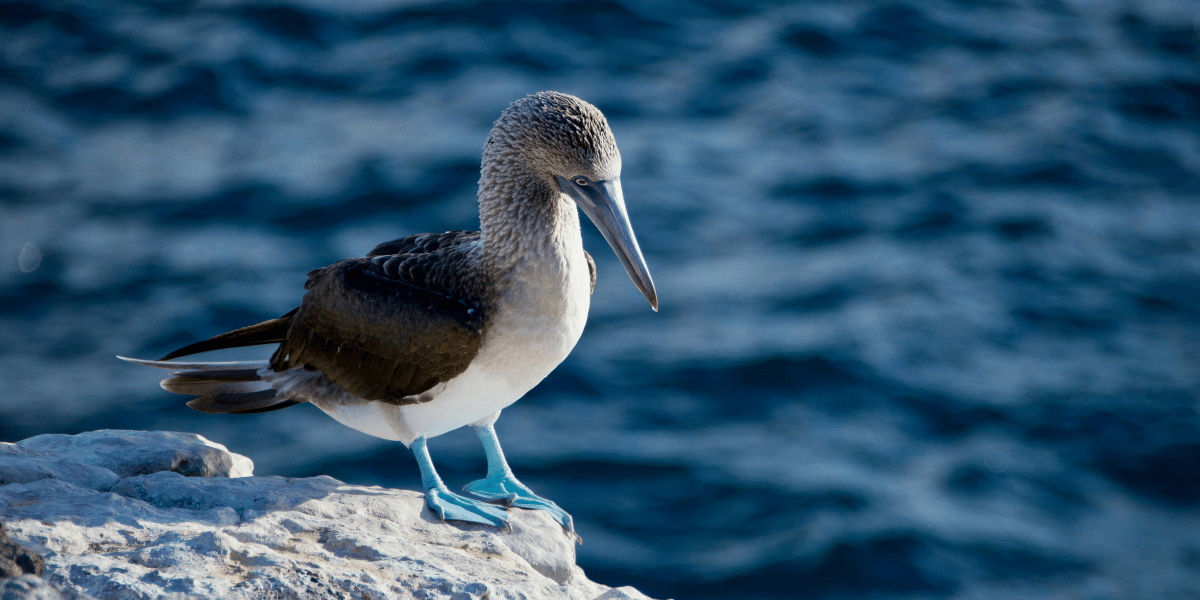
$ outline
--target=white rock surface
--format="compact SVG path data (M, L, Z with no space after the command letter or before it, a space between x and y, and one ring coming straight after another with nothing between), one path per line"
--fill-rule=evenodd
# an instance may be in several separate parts
M251 461L195 434L163 432L97 431L74 436L42 435L14 444L0 443L0 516L12 539L44 555L46 580L66 598L109 600L173 598L290 599L480 598L614 600L647 598L631 587L611 588L591 582L574 562L574 545L555 521L543 512L512 509L513 531L456 522L440 523L418 492L348 485L326 476L310 478L253 477ZM50 591L36 589L36 577L0 580L2 598L50 598ZM28 596L15 587L30 587Z
M62 600L63 598L51 585L44 580L36 576L27 574L19 577L0 579L0 600Z

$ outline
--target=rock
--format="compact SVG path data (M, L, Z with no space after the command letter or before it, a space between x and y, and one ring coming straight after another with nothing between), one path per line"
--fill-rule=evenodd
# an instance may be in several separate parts
M650 600L649 598L634 588L627 586L610 589L594 600Z
M0 579L0 600L62 600L62 596L44 580L32 575L22 575L22 576L5 579Z
M213 477L245 477L253 474L253 464L247 457L231 453L223 446L192 433L101 430L77 435L49 434L36 436L17 443L17 447L38 452L50 452L60 455L69 455L72 462L104 468L122 478L171 470L186 476Z
M512 531L458 522L441 523L418 492L349 485L326 476L307 478L253 477L251 461L197 435L165 432L97 431L76 436L44 435L0 447L0 513L14 538L44 554L46 580L67 597L99 600L145 598L408 598L645 599L633 588L614 589L589 581L575 562L574 544L555 521L545 512L511 509Z
M44 561L41 556L10 539L2 522L0 522L0 600L61 600L61 595L45 581L39 577L44 571Z
M25 574L40 575L44 572L44 561L42 557L10 539L2 522L0 522L0 577L18 577Z
M16 483L27 483L43 479L56 479L69 482L75 485L104 492L121 479L108 469L67 461L57 458L41 456L43 454L8 443L0 443L0 485Z

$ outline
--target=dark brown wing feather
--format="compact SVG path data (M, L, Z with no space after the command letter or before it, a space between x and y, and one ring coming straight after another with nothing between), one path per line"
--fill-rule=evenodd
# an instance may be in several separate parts
M468 265L464 245L478 239L478 232L452 232L409 237L380 245L366 258L344 260L310 274L305 299L292 317L286 338L271 360L271 367L278 371L299 366L316 369L344 389L363 398L401 404L417 402L415 396L464 372L478 350L484 334L483 276Z
M426 254L435 252L444 247L456 246L479 239L479 232L457 230L438 234L419 234L379 244L365 256L369 257L404 254Z

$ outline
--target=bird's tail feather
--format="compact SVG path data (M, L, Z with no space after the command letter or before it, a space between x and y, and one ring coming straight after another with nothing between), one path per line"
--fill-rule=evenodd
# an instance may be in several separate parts
M277 397L277 390L271 389L255 392L204 396L193 399L186 404L197 411L213 414L226 413L248 414L266 412L284 408L297 404L294 400Z
M209 413L235 413L244 414L264 412L281 409L298 403L294 400L279 396L276 390L258 374L260 370L268 367L268 361L200 362L183 362L157 361L117 357L128 362L165 369L175 369L171 377L162 380L160 384L163 389L175 393L200 396L188 402L188 406L199 411Z
M284 342L292 318L298 310L298 307L281 317L221 334L176 350L163 357L160 361L165 361L185 356L216 350L277 343Z
M121 360L132 363L152 367L182 371L186 370L199 371L216 371L242 369L260 369L269 365L269 361L265 360L253 361L202 362L184 362L164 360L155 360L139 359L117 356Z

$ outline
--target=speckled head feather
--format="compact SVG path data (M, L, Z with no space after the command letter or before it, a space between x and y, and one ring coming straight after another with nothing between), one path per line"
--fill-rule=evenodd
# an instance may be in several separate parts
M567 232L578 228L578 217L574 202L562 194L556 176L570 178L581 175L597 181L620 179L621 159L615 140L604 116L596 107L576 97L556 92L541 92L516 101L503 112L490 131L484 150L479 187L481 246L489 248L485 259L501 271L521 262L526 252L542 252L544 245L559 239L555 234L534 235L541 228L546 227L548 232Z
M526 167L545 181L553 184L555 175L566 177L583 175L600 181L620 177L621 159L615 140L604 116L595 106L574 96L551 91L537 93L516 101L504 111L490 132L484 154L485 171L488 164L503 163L509 168L516 166ZM525 164L514 165L514 159Z

